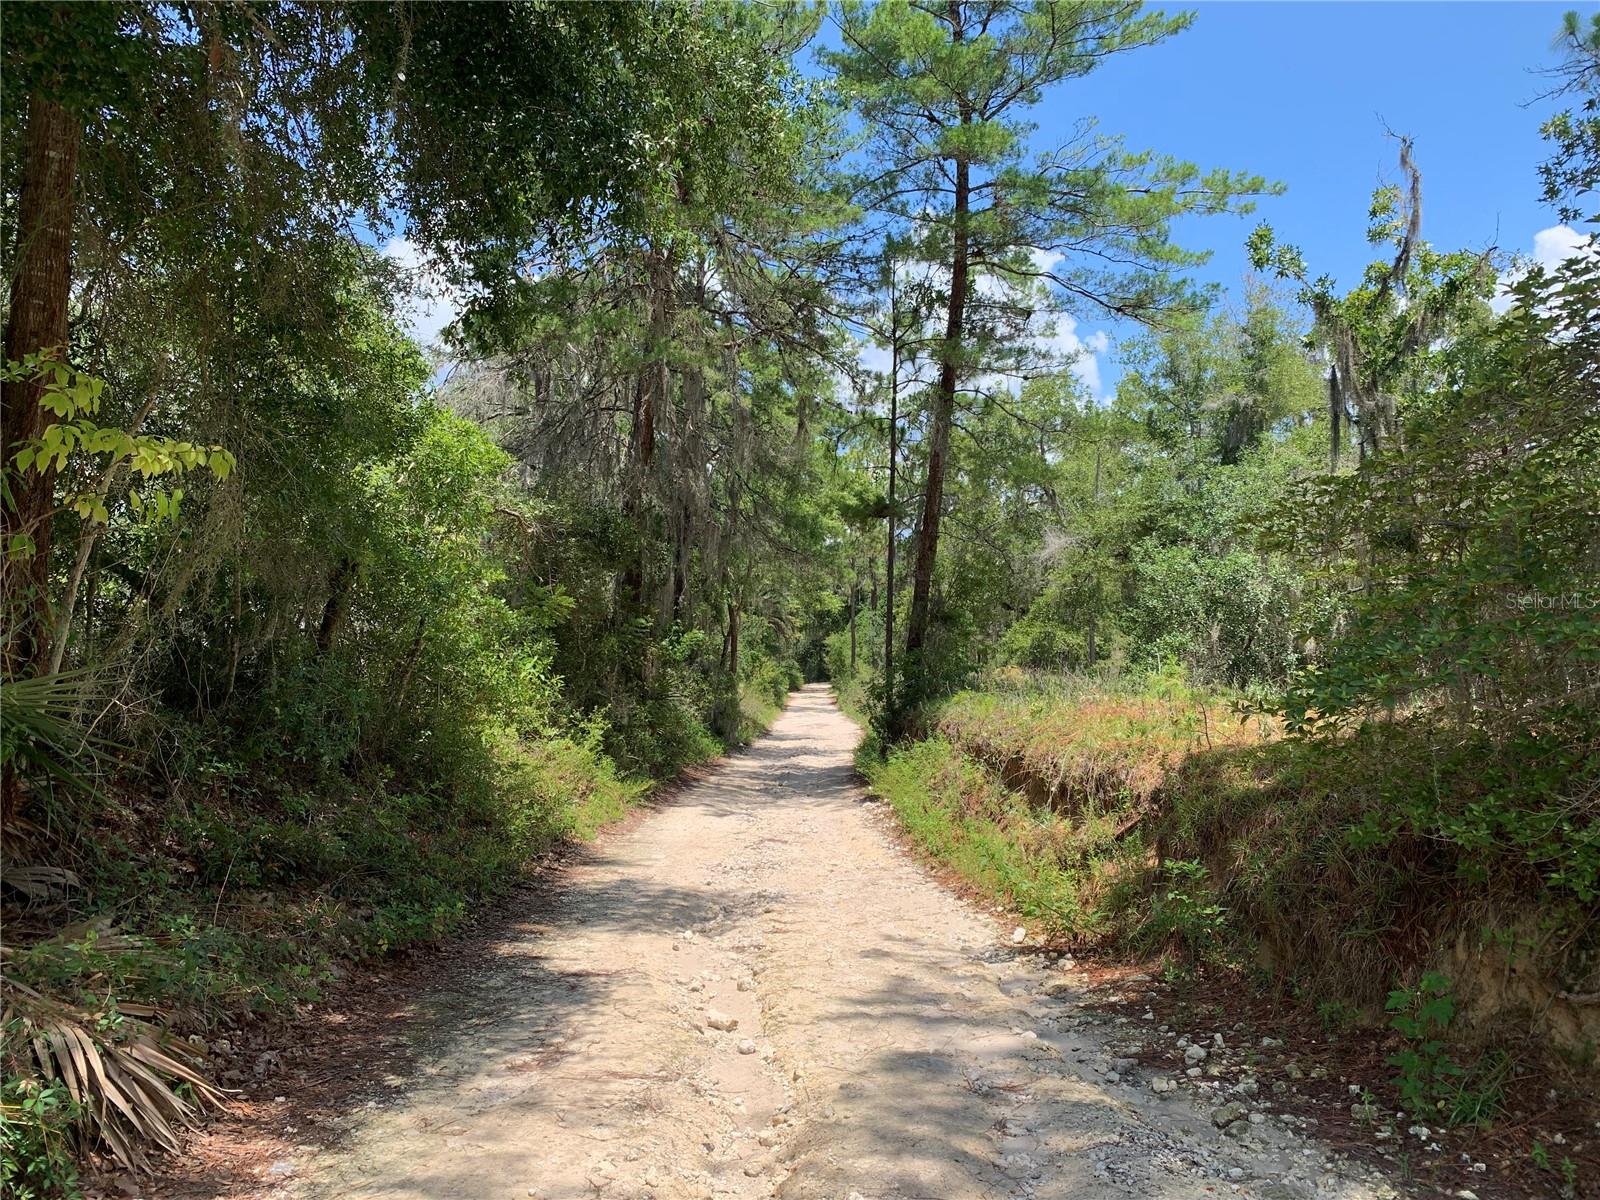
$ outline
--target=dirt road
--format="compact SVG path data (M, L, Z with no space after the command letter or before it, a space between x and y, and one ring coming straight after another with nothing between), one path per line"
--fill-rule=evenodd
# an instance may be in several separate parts
M1154 1079L1115 1050L1128 1030L1075 1004L1076 979L1006 945L1008 932L936 883L891 840L887 815L861 793L850 768L857 731L819 686L797 693L769 735L668 806L607 841L568 877L556 900L500 946L493 967L427 998L411 1034L418 1070L345 1119L334 1146L281 1165L278 1196L577 1200L581 1197L776 1197L816 1200L1249 1196L1366 1197L1384 1190L1263 1116L1219 1133L1208 1101Z

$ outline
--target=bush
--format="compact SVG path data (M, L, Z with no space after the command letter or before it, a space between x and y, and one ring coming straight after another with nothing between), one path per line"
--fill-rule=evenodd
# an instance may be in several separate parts
M53 1200L60 1197L80 1197L77 1163L73 1151L73 1124L77 1109L65 1087L57 1082L43 1084L23 1076L7 1076L0 1086L0 1191L13 1200ZM9 1038L13 1031L4 1031Z

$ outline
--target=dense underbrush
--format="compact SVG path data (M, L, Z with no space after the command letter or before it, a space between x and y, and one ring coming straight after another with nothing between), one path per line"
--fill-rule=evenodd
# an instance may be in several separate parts
M1428 978L1445 977L1463 1017L1453 1032L1488 1038L1533 1033L1580 1057L1593 1055L1598 1033L1592 999L1600 974L1600 916L1596 903L1597 826L1583 804L1600 786L1600 763L1592 724L1542 730L1512 745L1417 714L1369 723L1335 738L1300 738L1168 677L1120 685L1060 679L1024 687L1000 678L987 691L962 693L923 714L923 737L880 755L875 741L864 746L858 762L874 789L892 804L912 840L975 888L1062 940L1135 956L1161 955L1175 971L1206 961L1240 964L1324 1010L1378 1022L1390 997Z

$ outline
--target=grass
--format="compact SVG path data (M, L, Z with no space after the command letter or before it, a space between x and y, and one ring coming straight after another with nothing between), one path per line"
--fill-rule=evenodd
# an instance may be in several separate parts
M879 758L875 747L866 747L857 761L873 790L890 803L912 840L986 899L1005 905L1059 935L1083 934L1090 922L1082 897L1094 844L1001 783L994 772L936 735Z
M1523 1010L1531 1027L1558 992L1592 992L1600 959L1600 921L1571 838L1532 820L1517 796L1580 796L1594 788L1596 761L1503 752L1485 739L1416 719L1376 722L1336 740L1282 738L1272 724L1240 715L1230 700L1167 677L1122 682L1026 676L1013 671L921 714L922 741L901 745L881 761L875 745L864 747L859 763L873 790L890 802L913 840L981 895L1014 909L1052 933L1123 955L1159 954L1178 966L1224 957L1274 976L1288 991L1368 1020L1379 1019L1389 991L1441 966L1457 973L1462 996L1484 1013ZM1574 1013L1566 1044L1583 1053L1582 1013Z

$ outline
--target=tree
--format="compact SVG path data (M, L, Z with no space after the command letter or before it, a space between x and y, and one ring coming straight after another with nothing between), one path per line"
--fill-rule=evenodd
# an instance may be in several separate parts
M1488 319L1487 302L1497 285L1493 251L1440 253L1422 239L1422 179L1409 138L1401 137L1398 155L1403 184L1380 187L1373 195L1367 238L1372 245L1392 247L1393 260L1372 262L1359 285L1340 297L1331 277L1311 278L1297 248L1279 243L1265 223L1253 232L1247 244L1253 266L1300 284L1300 297L1316 318L1313 336L1328 361L1329 470L1337 470L1345 430L1353 431L1359 456L1364 460L1403 435L1405 405L1437 383L1438 346Z
M1592 14L1586 27L1577 11L1566 12L1557 41L1566 58L1552 73L1560 80L1554 94L1579 96L1577 108L1564 110L1547 121L1542 132L1552 146L1552 154L1540 168L1544 200L1555 207L1562 221L1600 222L1600 212L1583 212L1586 201L1600 186L1600 13Z
M1128 151L1086 126L1064 144L1028 159L1026 114L1053 85L1088 74L1111 55L1155 44L1187 27L1188 18L1142 13L1135 3L981 0L921 3L895 0L871 7L849 3L838 17L844 48L826 56L870 131L872 166L863 168L856 189L871 214L888 228L914 231L922 253L946 273L944 328L926 445L921 515L918 524L905 652L916 673L923 672L956 408L986 373L1029 369L1017 346L1036 312L1053 304L1083 304L1130 319L1153 321L1191 297L1171 270L1204 260L1170 241L1171 222L1180 215L1240 211L1243 197L1265 190L1262 180Z

